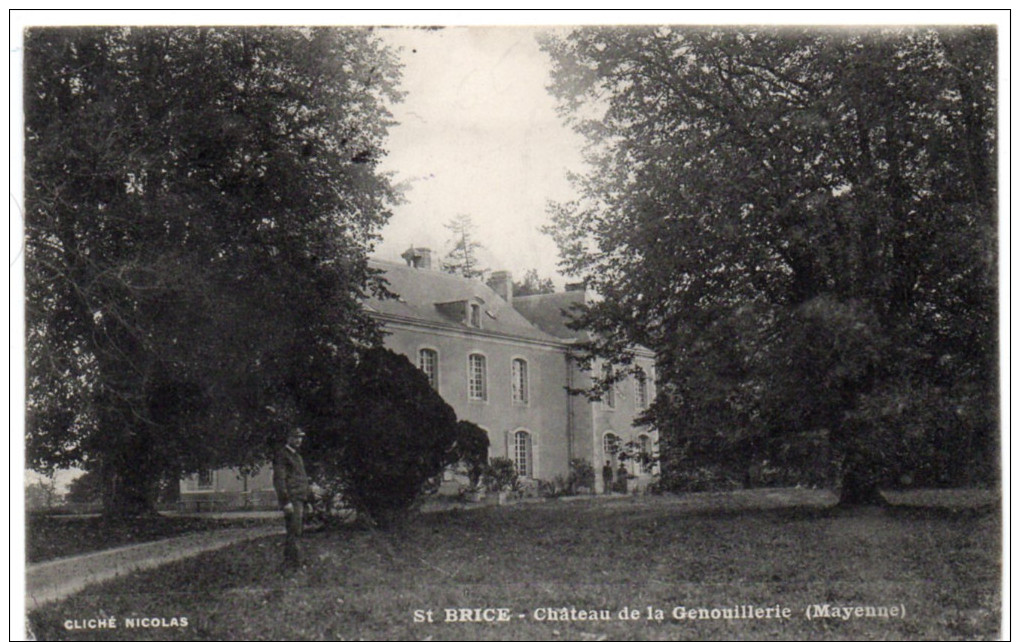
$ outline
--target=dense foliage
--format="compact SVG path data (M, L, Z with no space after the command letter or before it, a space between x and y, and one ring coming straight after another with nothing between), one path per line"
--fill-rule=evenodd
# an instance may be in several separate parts
M709 463L740 473L768 461L796 462L798 444L823 442L824 449L799 454L803 466L830 458L845 502L879 501L876 485L900 478L939 484L985 481L995 472L996 434L996 32L990 28L853 30L663 28L584 28L543 43L554 60L554 85L563 113L589 141L590 174L576 178L582 198L555 206L553 232L569 275L581 278L603 296L582 321L597 337L588 354L629 364L628 346L645 345L658 353L658 398L645 419L659 426L664 476Z
M101 475L95 471L89 471L77 477L69 483L65 500L71 504L83 504L98 503L102 501L103 497L103 488Z
M404 356L383 348L373 348L366 351L352 372L348 384L338 399L334 415L309 427L306 460L311 474L320 487L336 490L345 502L385 526L414 504L429 481L464 456L473 457L478 441L470 426L458 426L455 412L430 385L425 375ZM457 440L466 434L469 438L464 444Z
M461 465L465 470L472 487L477 487L485 471L488 461L489 440L487 432L475 423L461 419L456 425L456 435L454 447L450 457L457 464Z
M569 464L570 468L566 486L569 494L577 494L581 492L594 493L595 489L595 469L589 460L584 458L572 458Z
M368 30L265 28L53 28L28 30L25 37L26 275L28 461L35 469L76 466L101 473L108 511L149 511L158 486L200 469L253 463L265 457L267 405L329 389L360 346L378 340L376 328L359 303L368 290L378 290L365 259L395 194L376 169L389 119L386 103L399 99L395 59Z
M489 462L485 470L483 478L483 482L486 488L491 492L500 492L519 491L521 486L519 476L516 465L510 458L504 457L494 457Z

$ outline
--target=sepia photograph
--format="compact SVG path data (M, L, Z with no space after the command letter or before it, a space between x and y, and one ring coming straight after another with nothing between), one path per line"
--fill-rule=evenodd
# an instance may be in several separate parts
M10 270L23 274L23 293L12 288L12 317L23 304L23 398L23 424L12 425L12 520L24 569L12 568L12 639L53 640L937 640L1009 638L1002 528L1008 529L1008 398L1002 412L1009 311L999 309L1008 214L1008 12L899 13L894 24L844 11L840 25L785 11L771 17L675 12L558 12L556 22L513 12L284 12L259 19L240 11L164 19L86 12L76 25L31 12L11 26L12 130L22 174L12 173L12 221L21 215Z

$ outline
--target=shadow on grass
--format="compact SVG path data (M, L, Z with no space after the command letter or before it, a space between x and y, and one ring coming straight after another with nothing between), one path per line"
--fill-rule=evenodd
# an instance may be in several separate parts
M33 563L173 537L192 533L231 528L245 528L265 524L265 520L251 519L242 519L226 521L174 516L145 516L133 518L112 518L97 516L70 519L43 515L28 515L26 522L27 562Z

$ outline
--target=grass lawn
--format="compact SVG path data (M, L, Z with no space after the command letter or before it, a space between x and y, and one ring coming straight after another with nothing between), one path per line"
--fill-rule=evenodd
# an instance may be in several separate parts
M222 520L202 518L153 516L124 520L112 520L97 516L79 517L28 515L26 527L26 562L33 563L138 543L158 540L194 532L226 528L242 527L266 523L263 521L242 519L236 520Z
M423 515L395 532L352 530L307 535L305 545L309 568L290 574L281 572L282 537L252 541L158 569L92 587L69 599L30 614L30 631L40 639L658 639L996 639L1000 620L1000 518L997 506L977 509L908 507L837 510L822 505L778 506L768 503L714 501L707 493L704 499L629 498L606 501L553 502ZM671 617L675 608L776 607L790 608L790 618L681 620ZM811 604L905 608L902 618L806 619L804 610ZM445 608L507 608L510 622L445 623ZM542 621L548 609L607 610L611 621ZM66 630L65 621L116 616L116 630ZM125 629L125 619L146 617L178 627ZM637 620L619 618L624 607L638 610ZM415 610L425 619L431 609L433 622L414 622ZM648 619L649 609L662 611L663 620Z

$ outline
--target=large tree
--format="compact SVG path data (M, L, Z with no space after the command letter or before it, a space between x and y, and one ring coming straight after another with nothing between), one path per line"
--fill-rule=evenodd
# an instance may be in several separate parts
M477 239L477 227L469 214L459 214L449 221L445 226L451 233L450 250L442 263L442 269L446 272L453 274L458 274L466 278L483 279L489 269L480 266L478 251L484 247Z
M834 462L844 503L880 501L876 486L894 474L918 474L940 482L969 478L993 455L996 418L995 345L995 30L986 28L853 30L661 28L584 28L543 43L554 62L553 90L566 117L588 138L591 172L577 179L581 199L555 206L553 227L568 274L582 278L605 297L582 318L597 338L589 353L627 362L627 345L642 344L657 351L661 394L649 415L662 429L664 471L675 470L686 461L711 459L739 467L779 455L821 435Z
M160 484L203 467L252 463L262 458L266 440L265 406L285 398L303 400L324 394L358 347L379 338L359 299L377 285L365 259L394 195L390 185L376 170L389 118L385 103L399 99L395 59L368 30L237 28L84 28L28 30L25 37L28 459L34 468L78 466L101 474L108 511L135 513L150 509Z

